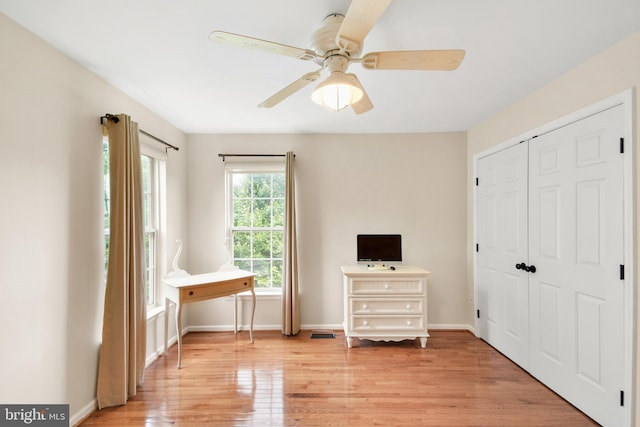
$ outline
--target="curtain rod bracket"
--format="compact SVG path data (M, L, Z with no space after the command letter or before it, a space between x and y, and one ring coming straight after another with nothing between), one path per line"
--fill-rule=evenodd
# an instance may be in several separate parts
M220 153L219 152L218 157L222 158L223 163L225 161L226 157L286 157L286 154L236 154ZM295 155L294 153L294 157L295 159Z
M108 113L103 116L100 117L100 122L103 126L104 125L104 121L105 119L108 120L110 119L117 123L120 121L119 117L116 116L118 115L114 115Z
M139 128L139 132L150 138L164 145L165 145L165 154L168 153L168 149L172 149L179 152L179 147L173 145L168 143L157 137ZM108 120L110 119L117 123L120 121L119 117L116 115L108 113L100 117L100 121L101 125L104 125L104 119Z

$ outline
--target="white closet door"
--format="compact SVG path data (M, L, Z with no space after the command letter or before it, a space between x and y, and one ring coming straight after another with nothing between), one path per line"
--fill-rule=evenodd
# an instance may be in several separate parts
M477 223L479 249L477 258L478 268L479 336L524 368L528 370L529 360L529 321L527 273L514 266L527 261L527 143L522 143L478 160Z
M536 273L529 273L531 331L531 350L530 373L600 423L607 426L623 425L624 415L620 402L620 393L624 385L624 327L623 282L620 278L620 265L623 261L623 161L619 149L619 140L623 133L622 107L619 106L571 124L531 140L529 144L530 156L529 264L536 267Z

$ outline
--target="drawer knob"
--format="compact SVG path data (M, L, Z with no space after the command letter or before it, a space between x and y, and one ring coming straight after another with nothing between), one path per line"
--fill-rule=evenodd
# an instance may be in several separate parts
M244 284L244 286L248 286L248 282L245 281Z
M413 323L409 320L407 321L406 322L407 326L411 326L412 324Z
M407 304L406 307L407 310L410 310L411 309L411 305L409 304Z
M190 291L189 294L191 297L194 293L194 291Z
M363 304L362 307L362 309L366 310L367 308L368 310L368 305L367 304Z
M389 289L390 285L389 287L389 284L385 284L384 287L384 289Z
M368 326L368 321L366 320L364 320L362 324L364 325L362 326Z

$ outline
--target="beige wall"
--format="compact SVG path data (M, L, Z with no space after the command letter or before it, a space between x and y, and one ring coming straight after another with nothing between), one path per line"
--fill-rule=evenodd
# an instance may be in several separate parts
M640 83L640 33L635 33L566 74L472 128L468 131L467 172L472 177L473 167L473 156L491 147L553 121L564 116L628 89L635 88L636 96ZM470 179L467 186L467 236L468 248L472 247L474 234L473 223L473 197L474 187ZM634 146L635 165L635 191L636 203L640 202L638 179L638 170L640 155L636 142ZM468 251L468 294L473 296L473 252ZM636 106L634 127L636 140L639 134L640 114ZM640 251L636 245L636 266L640 266L638 259ZM640 401L636 382L636 408ZM636 355L636 373L640 366ZM636 417L636 425L640 425L640 417ZM636 215L640 211L636 205ZM636 298L640 297L640 293L636 292ZM636 333L640 332L640 328L636 328Z
M356 234L361 233L400 233L403 237L404 264L422 266L432 271L429 287L428 321L431 326L468 327L470 319L466 289L465 246L465 194L466 172L465 167L466 137L464 133L443 133L439 134L330 135L189 135L189 244L191 273L199 273L216 269L224 262L224 165L217 153L283 153L291 149L296 155L301 315L303 327L340 327L343 319L341 265L356 264ZM195 305L189 309L189 323L194 327L212 327L231 324L230 302L217 301ZM259 301L256 322L258 328L280 325L280 300Z
M102 130L98 118L105 113L127 113L140 123L141 128L183 148L179 153L170 152L167 165L168 185L168 228L169 240L185 234L186 202L186 135L1 14L0 15L0 182L0 341L0 403L69 403L72 419L94 408L95 390L103 308L103 225Z

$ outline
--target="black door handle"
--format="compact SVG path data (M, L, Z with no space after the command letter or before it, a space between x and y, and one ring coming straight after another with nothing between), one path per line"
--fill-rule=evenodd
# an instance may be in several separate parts
M527 272L534 273L536 272L536 268L534 265L528 266L524 263L518 263L520 264L516 264L515 267L516 269L523 270Z

